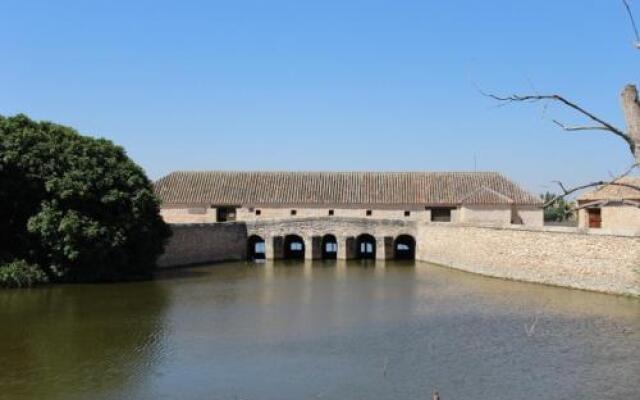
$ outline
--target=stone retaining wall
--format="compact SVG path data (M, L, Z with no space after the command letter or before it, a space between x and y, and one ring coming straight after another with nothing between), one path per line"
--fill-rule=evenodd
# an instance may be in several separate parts
M418 259L489 276L618 294L640 296L640 236L618 236L589 233L573 229L544 228L532 229L513 227L486 227L452 226L437 224L424 224L419 227L417 254Z
M356 239L359 235L366 234L374 237L376 244L376 259L382 260L393 258L393 240L400 235L409 235L415 238L417 234L417 222L408 220L361 218L334 217L302 218L280 220L246 221L248 235L256 235L265 240L266 259L279 259L283 254L282 242L276 247L277 238L293 234L301 237L305 244L305 259L317 259L321 254L321 238L326 235L334 235L337 241L337 259L344 259L355 258Z
M381 251L388 238L407 233L416 238L416 259L489 276L611 293L640 296L640 235L612 235L602 231L555 227L533 228L520 226L496 227L482 227L445 223L420 223L405 221L376 221L361 219L318 218L302 218L297 220L262 222L204 224L172 224L174 234L158 264L163 267L222 261L246 259L248 235L261 235L267 242L267 254L275 235L298 234L309 244L314 237L329 233L338 236L338 253L340 258L348 238L363 233L368 233L376 237ZM379 258L388 258L390 251L386 249L378 254Z
M173 234L163 254L158 261L158 267L166 267L224 261L241 260L246 259L247 243L247 229L245 224L239 223L212 223L208 224L170 224Z

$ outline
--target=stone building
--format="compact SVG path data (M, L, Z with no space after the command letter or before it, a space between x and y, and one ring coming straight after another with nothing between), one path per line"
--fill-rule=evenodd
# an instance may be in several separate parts
M616 185L608 185L583 194L577 198L579 210L578 214L579 226L583 228L603 229L615 232L627 232L631 233L640 232L640 191L634 189L629 187ZM640 187L640 177L633 176L620 179L619 182Z
M332 217L361 218L376 220L399 220L444 223L448 222L484 225L499 225L520 224L536 226L543 226L543 213L539 199L499 173L491 172L264 172L201 171L197 172L174 172L158 180L154 187L161 201L161 214L168 223L206 223L236 221L254 221L279 219Z
M605 229L586 229L563 227L544 227L541 200L498 173L353 172L175 172L159 180L154 187L162 203L162 215L172 225L173 235L158 263L161 268L226 261L253 260L285 260L306 260L301 264L311 276L314 265L332 265L332 260L374 260L376 268L386 266L386 260L420 260L490 276L637 296L640 292L640 276L637 272L640 258L640 234L613 234ZM347 261L333 264L338 268L345 268ZM624 203L625 207L635 204L636 200L630 199ZM603 223L611 222L603 211Z

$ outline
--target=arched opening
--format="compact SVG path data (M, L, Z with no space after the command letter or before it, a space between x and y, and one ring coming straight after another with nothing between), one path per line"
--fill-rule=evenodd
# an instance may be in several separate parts
M358 236L356 242L356 252L357 258L362 259L376 259L376 241L374 237L368 234L363 234Z
M305 253L305 247L304 240L300 236L296 235L286 235L284 242L284 259L304 259Z
M335 236L330 234L328 234L322 237L321 247L321 251L322 259L326 259L333 260L337 259L337 240Z
M265 260L265 241L261 236L253 235L248 238L248 242L247 255L248 260Z
M399 235L394 242L394 258L401 260L415 260L415 240L412 236L408 235Z

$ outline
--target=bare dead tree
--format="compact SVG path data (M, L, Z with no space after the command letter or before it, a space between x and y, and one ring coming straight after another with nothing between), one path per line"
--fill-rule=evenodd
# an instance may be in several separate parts
M604 131L615 135L624 140L629 146L631 152L634 157L640 157L640 146L636 143L640 143L640 136L638 136L639 131L634 135L625 132L591 113L584 108L560 95L555 94L549 95L512 95L503 97L492 94L484 94L495 100L503 102L527 102L550 101L558 102L572 109L585 116L595 124L591 125L568 126L556 120L552 121L566 131ZM637 102L637 93L634 85L628 85L635 93L634 103L640 107Z
M529 103L534 102L556 102L582 115L589 122L586 124L571 126L554 119L555 124L565 131L570 132L598 131L614 135L625 142L633 158L633 164L622 173L607 180L599 180L571 188L567 188L562 182L556 181L562 193L545 203L543 207L548 207L557 201L578 191L592 187L621 186L640 191L640 186L621 181L621 179L629 175L635 170L640 168L640 104L637 87L632 84L627 84L623 89L620 95L621 105L626 125L626 130L621 129L599 117L574 101L569 100L564 96L557 94L533 94L501 96L480 91L484 95L504 104L519 102ZM640 35L628 0L622 0L623 4L628 15L635 35L636 47L640 49Z
M576 103L559 94L543 95L517 95L501 96L481 92L492 99L506 104L516 102L538 102L543 101L556 102L579 113L588 120L589 124L569 126L557 120L552 121L564 130L569 132L588 131L599 131L613 135L623 140L627 146L634 160L633 164L622 173L607 180L599 180L571 188L567 188L562 182L555 180L562 192L544 204L544 207L550 206L560 199L570 195L578 191L592 187L621 186L640 191L640 186L619 181L630 174L636 169L640 167L640 106L636 85L626 85L621 94L621 103L627 127L626 131L619 128L592 113Z

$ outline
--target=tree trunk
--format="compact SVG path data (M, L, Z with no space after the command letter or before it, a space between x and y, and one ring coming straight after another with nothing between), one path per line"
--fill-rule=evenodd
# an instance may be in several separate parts
M622 107L628 131L628 135L633 143L631 146L631 150L635 158L636 163L640 163L640 104L638 101L638 93L635 85L627 84L621 94Z

